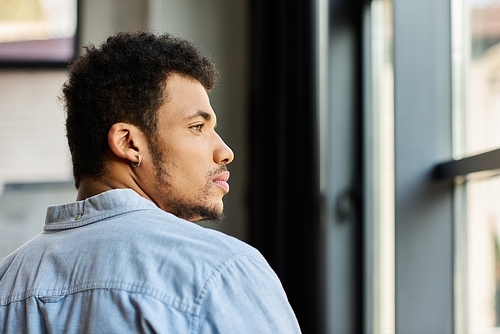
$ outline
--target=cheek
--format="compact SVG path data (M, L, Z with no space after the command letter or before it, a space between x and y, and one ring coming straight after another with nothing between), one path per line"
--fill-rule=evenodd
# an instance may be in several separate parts
M173 178L172 182L186 184L196 184L202 181L206 183L211 167L213 170L213 156L210 155L210 149L206 143L198 141L189 141L190 138L187 138L183 141L176 141L176 145L170 145L165 147L163 155L165 168Z
M197 165L193 162L182 164L177 163L170 166L171 183L175 185L180 188L179 190L188 192L205 187L208 181L208 175L206 170L203 166Z

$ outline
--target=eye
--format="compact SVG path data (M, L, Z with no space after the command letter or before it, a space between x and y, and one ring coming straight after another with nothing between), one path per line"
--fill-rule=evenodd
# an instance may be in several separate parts
M201 127L202 129L203 124L196 124L198 125L194 125L189 128L193 130L195 131L200 132L201 132Z

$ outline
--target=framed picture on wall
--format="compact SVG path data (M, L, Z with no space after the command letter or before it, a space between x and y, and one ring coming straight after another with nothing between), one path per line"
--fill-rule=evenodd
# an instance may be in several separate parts
M76 56L78 45L78 0L0 0L0 67L63 67Z

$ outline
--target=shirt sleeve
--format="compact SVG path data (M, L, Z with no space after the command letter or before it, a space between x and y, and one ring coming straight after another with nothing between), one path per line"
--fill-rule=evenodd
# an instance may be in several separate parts
M199 316L199 333L211 334L216 333L243 333L278 334L283 333L290 334L301 333L298 322L277 276L264 259L255 258L246 256L238 256L227 261L208 280L200 299L202 303Z

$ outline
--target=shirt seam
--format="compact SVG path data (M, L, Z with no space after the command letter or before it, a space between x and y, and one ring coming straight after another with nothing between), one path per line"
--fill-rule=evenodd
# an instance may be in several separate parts
M113 282L95 282L89 283L81 284L71 288L61 289L31 289L25 292L10 295L6 298L0 299L0 306L6 306L12 303L21 302L33 297L58 296L67 296L93 290L112 290L123 291L129 293L134 293L151 297L181 312L192 316L197 314L196 310L196 306L191 306L187 303L182 301L177 298L167 297L167 294L151 286L147 283L135 283Z
M251 259L248 255L244 253L236 253L231 256L221 263L212 273L207 279L204 284L199 294L195 299L196 313L192 315L197 319L197 323L193 327L192 333L198 333L199 330L201 311L206 300L207 295L209 294L209 290L214 281L219 277L221 277L224 272L231 267L235 266L237 261L241 258L246 258Z

